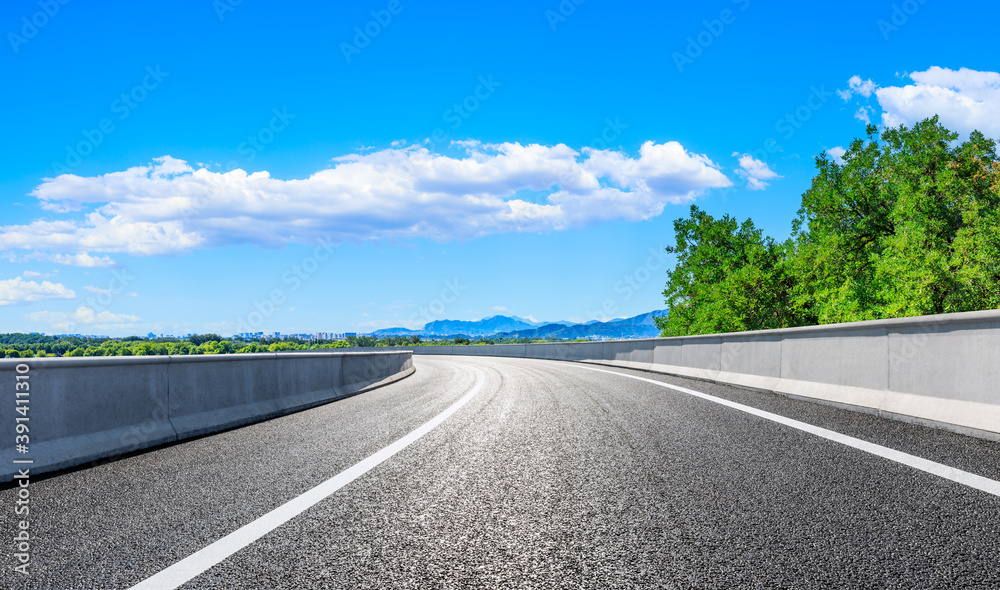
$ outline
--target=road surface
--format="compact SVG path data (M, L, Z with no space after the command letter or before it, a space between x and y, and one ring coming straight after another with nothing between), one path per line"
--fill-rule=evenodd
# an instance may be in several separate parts
M1000 576L1000 444L759 392L625 369L530 359L414 356L417 373L401 382L310 410L83 469L30 481L30 562L27 576L13 572L15 543L7 542L0 587L9 588L702 588L999 588ZM20 517L13 515L18 489L0 488L3 537L14 537Z

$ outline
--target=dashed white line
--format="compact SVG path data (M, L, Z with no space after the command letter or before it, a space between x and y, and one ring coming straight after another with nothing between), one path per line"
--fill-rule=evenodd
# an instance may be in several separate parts
M480 392L485 383L485 374L476 369L477 381L470 391L441 413L408 434L349 468L275 509L156 574L133 586L130 590L171 590L179 587L315 505L393 456L432 430L456 412Z
M575 363L571 365L582 369L615 375L646 382L674 390L741 411L863 451L943 478L1000 497L1000 482L952 467L823 428L700 392L682 387L650 379L613 371L584 366Z

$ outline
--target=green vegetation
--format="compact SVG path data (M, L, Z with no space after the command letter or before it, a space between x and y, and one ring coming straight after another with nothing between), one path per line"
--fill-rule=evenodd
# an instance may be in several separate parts
M150 339L133 336L117 339L106 339L71 337L58 337L14 333L0 335L0 358L21 358L67 356L120 356L220 354L309 350L359 346L359 339L350 338L346 340L309 342L296 339L284 340L261 340L249 342L238 339L226 340L215 334L195 335L186 340L171 338Z
M752 330L1000 308L1000 177L995 142L974 131L964 143L934 117L912 126L886 130L879 136L874 125L867 128L867 139L855 139L839 164L822 153L816 160L817 173L805 194L790 238L781 244L762 234L749 219L740 224L728 215L717 220L692 205L690 218L675 220L676 245L666 249L678 256L664 292L670 313L656 321L664 336Z
M528 343L551 342L555 340L524 339L485 339L471 340L465 337L457 337L452 340L423 341L419 336L407 336L377 338L370 336L350 336L343 340L306 341L295 338L284 340L269 339L246 341L237 338L227 340L215 334L195 335L186 340L171 338L161 338L151 339L135 336L113 339L84 338L80 337L57 337L33 334L10 333L0 335L0 358L35 358L40 357L180 355L223 354L319 350L364 347L409 347L429 345L476 345L500 343Z

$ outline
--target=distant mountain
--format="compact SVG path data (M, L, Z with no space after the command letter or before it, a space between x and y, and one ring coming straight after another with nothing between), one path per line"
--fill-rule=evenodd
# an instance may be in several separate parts
M565 321L544 323L531 321L520 317L498 315L476 321L441 320L428 323L420 330L411 330L403 328L390 328L378 330L371 334L378 337L393 336L448 337L463 336L476 338L481 337L515 338L600 339L628 339L651 338L660 335L653 321L654 317L666 315L666 310L659 310L629 318L601 322L596 320L581 324Z
M411 330L400 327L393 328L389 328L377 330L371 334L378 337L391 336L412 336L414 335L421 336L425 334L422 330Z
M595 339L630 339L653 338L659 336L660 332L654 322L654 318L666 315L666 310L658 310L630 318L613 320L606 322L594 321L583 324L578 324L566 326L559 324L549 324L530 330L521 330L495 335L499 338L543 338L576 339L582 338Z
M428 323L424 327L423 332L432 335L444 335L461 334L469 336L487 336L502 332L535 328L533 324L524 319L499 315L475 321L440 320Z

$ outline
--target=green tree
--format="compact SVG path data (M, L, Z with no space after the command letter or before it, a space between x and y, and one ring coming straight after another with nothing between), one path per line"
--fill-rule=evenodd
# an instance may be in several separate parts
M350 347L374 347L377 342L377 338L370 336L363 335L359 336L348 336L346 339Z
M291 351L298 350L299 346L294 343L290 342L274 342L268 346L268 351L273 352L287 351Z
M785 262L788 244L779 244L756 228L750 218L742 223L727 215L717 219L692 205L689 217L676 220L674 224L676 244L665 249L677 257L676 265L669 273L664 295L668 306L668 315L654 319L664 336L669 336L778 328L802 324L804 320L790 302L793 281Z
M218 354L221 352L221 348L219 342L214 340L209 340L203 342L197 346L196 350L196 354Z
M851 321L998 308L1000 304L1000 194L995 143L974 131L966 142L957 143L958 136L940 125L936 116L912 126L885 130L880 138L874 125L867 128L867 139L855 139L840 164L822 153L817 159L818 173L804 197L794 228L794 252L790 263L796 278L794 302L821 323Z
M209 333L210 334L194 335L190 336L188 340L195 346L199 346L207 342L213 341L218 342L222 340L222 337L217 334Z

